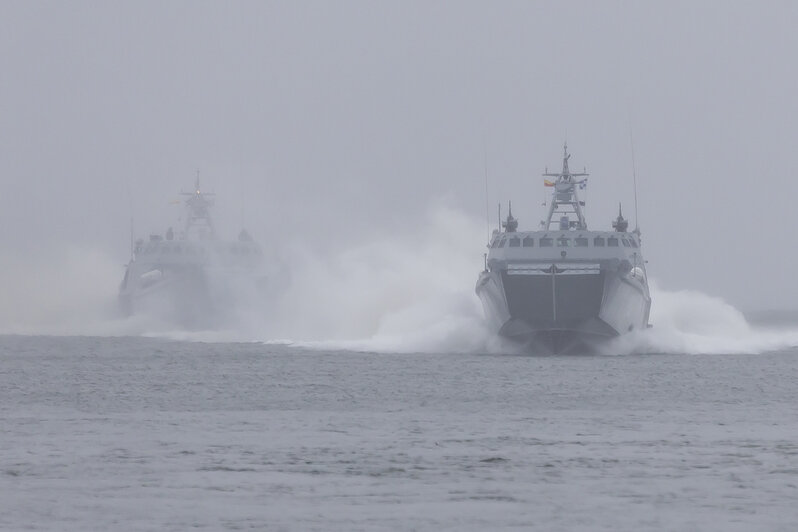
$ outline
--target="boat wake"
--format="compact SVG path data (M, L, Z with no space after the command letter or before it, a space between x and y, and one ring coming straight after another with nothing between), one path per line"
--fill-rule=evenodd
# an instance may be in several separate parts
M688 354L756 354L798 347L798 324L783 323L771 326L767 324L753 325L746 318L743 313L722 299L695 291L666 291L653 284L651 322L653 327L645 331L625 335L616 339L604 351L613 354L663 353Z
M259 342L289 344L313 349L400 352L517 353L517 348L496 338L485 327L481 307L473 290L476 274L482 266L482 256L473 252L484 246L484 227L455 208L440 206L431 209L424 223L401 234L349 247L337 253L321 254L297 247L286 252L286 263L292 265L291 276L280 295L269 301L258 301L243 294L233 320L213 330L186 330L160 317L141 315L124 318L118 313L116 292L124 265L102 253L84 249L68 249L35 261L4 257L0 265L0 286L5 296L0 304L0 334L122 336L145 336L204 342ZM675 353L685 354L764 353L798 346L798 323L788 322L773 326L748 323L743 313L721 299L693 291L667 291L652 284L652 329L619 337L604 348L606 354Z
M652 286L652 328L618 337L600 348L599 355L673 354L697 355L702 354L760 354L798 347L798 324L774 326L750 324L741 312L720 298L693 291L668 291ZM473 308L477 303L470 294L461 294L460 298L451 295L446 312L427 314L432 307L412 309L389 318L379 332L369 337L352 340L290 341L283 342L309 348L384 352L451 352L505 354L527 354L520 347L492 335L483 324L479 308ZM442 312L446 306L439 304Z

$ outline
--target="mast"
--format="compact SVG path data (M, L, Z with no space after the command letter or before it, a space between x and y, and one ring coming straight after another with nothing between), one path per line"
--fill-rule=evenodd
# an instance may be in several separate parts
M187 196L185 203L187 210L186 222L184 232L185 238L189 238L191 230L195 228L200 239L215 238L215 232L210 213L210 207L213 206L213 193L206 193L202 192L200 186L199 173L198 171L193 192L181 192L181 195Z
M518 225L518 220L512 216L512 206L510 201L509 203L509 211L508 216L506 220L502 222L502 226L505 230L505 232L516 232Z
M582 177L586 178L589 174L585 172L579 173L571 173L568 163L570 156L567 151L567 142L564 147L562 172L558 173L542 173L543 176L556 178L553 184L554 189L551 203L546 220L542 224L546 230L551 230L554 214L560 214L559 219L553 222L559 225L559 230L566 230L573 229L580 230L587 230L587 225L582 210L584 203L579 200L577 189L586 186L586 179L574 179ZM576 215L576 220L571 220L569 215Z
M621 205L619 202L619 212L618 216L616 220L612 222L612 227L618 232L626 232L628 228L628 221L623 218Z
M633 232L640 238L641 232L639 228L638 207L636 172L634 150L634 145L632 132L630 127L630 136L631 156L632 160L633 182L634 195L635 223L635 228Z

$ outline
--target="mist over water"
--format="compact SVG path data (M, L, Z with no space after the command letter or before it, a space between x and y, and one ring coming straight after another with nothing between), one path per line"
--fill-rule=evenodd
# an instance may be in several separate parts
M481 266L485 237L485 226L455 208L436 204L418 226L369 241L356 242L335 252L321 253L297 243L280 252L289 271L275 297L261 302L242 289L236 296L236 305L226 322L211 330L187 330L156 314L121 317L116 300L118 286L124 271L122 263L95 249L68 248L32 259L5 257L0 267L4 297L0 313L0 333L39 335L151 336L206 342L251 341L291 344L314 348L385 352L466 352L513 353L517 348L493 336L484 324L481 306L472 289ZM658 353L712 354L733 353L758 353L798 346L798 327L751 325L741 312L722 299L694 291L666 291L652 284L652 329L619 337L603 350L606 354Z
M43 253L24 256L5 254L0 258L0 284L3 296L0 302L0 333L9 334L79 335L123 334L125 325L116 329L116 290L124 272L123 264L99 250L77 247L63 247Z
M481 307L473 291L477 273L482 267L485 229L462 213L447 206L436 206L429 211L426 218L403 234L389 234L372 242L362 243L328 256L313 255L306 250L294 254L301 259L292 261L296 266L290 287L281 298L279 315L272 326L266 324L262 330L272 332L272 338L287 338L325 347L387 351L472 350L484 349L487 333L482 323Z

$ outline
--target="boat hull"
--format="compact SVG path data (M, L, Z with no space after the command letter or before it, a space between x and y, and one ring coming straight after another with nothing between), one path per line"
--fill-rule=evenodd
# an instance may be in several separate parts
M626 332L647 327L650 308L650 299L645 280L608 264L589 269L567 264L552 264L521 270L504 269L482 272L477 283L476 292L482 302L488 324L497 334L523 345L531 352L567 353L592 351L610 339Z
M138 276L138 282L128 282L120 288L119 301L123 313L127 315L148 315L163 322L191 329L216 328L236 319L238 311L262 307L262 303L270 296L268 278L264 275L231 271L220 271L199 267L168 271L149 282L141 282L146 273Z

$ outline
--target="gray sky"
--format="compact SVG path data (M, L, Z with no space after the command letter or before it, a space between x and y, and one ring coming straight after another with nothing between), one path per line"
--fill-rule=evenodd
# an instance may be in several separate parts
M217 219L233 235L243 219L260 241L278 246L289 237L329 250L410 228L440 201L482 221L485 216L484 156L488 158L491 216L497 201L511 199L522 228L534 228L543 215L541 171L559 167L563 140L569 140L572 167L591 171L587 215L590 228L609 228L619 200L633 214L630 131L634 132L641 226L650 273L665 289L694 289L721 296L745 309L796 307L791 281L797 258L792 206L797 195L798 96L798 2L199 2L0 2L0 238L5 254L26 258L66 244L101 250L122 264L127 258L131 203L138 232L161 231L179 215L169 201L200 172L206 188L218 192ZM475 279L481 263L482 248L473 250Z

